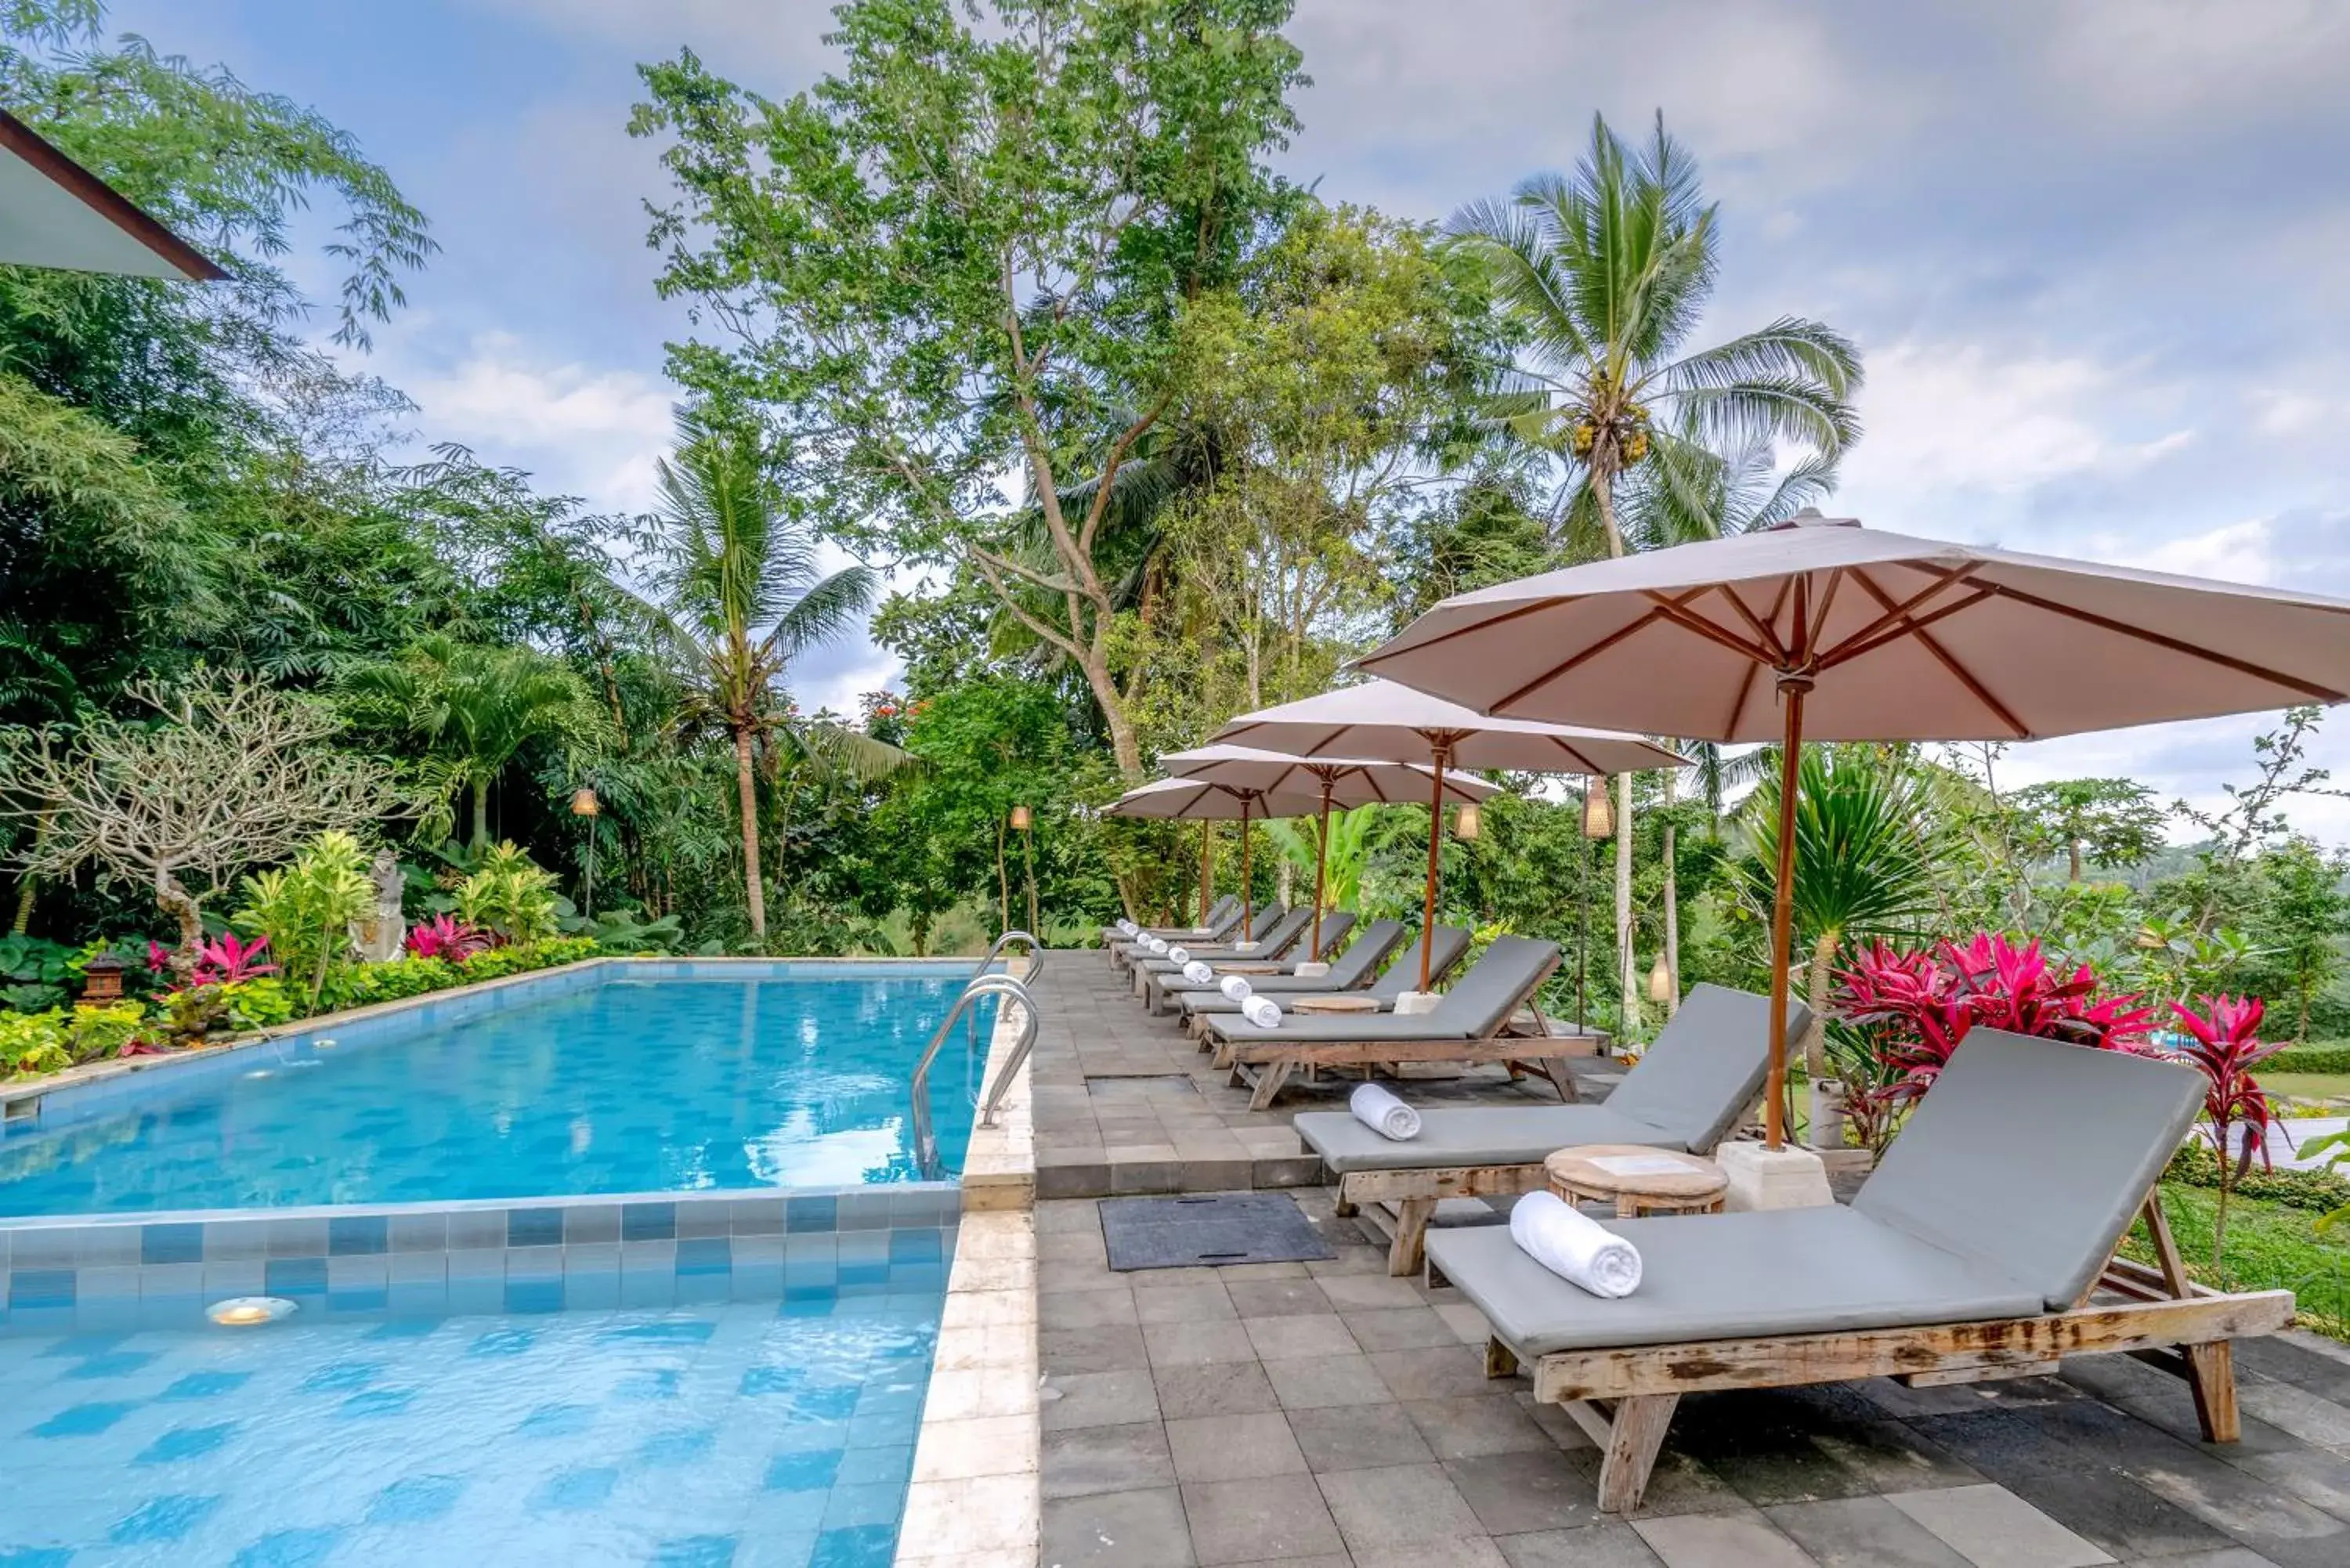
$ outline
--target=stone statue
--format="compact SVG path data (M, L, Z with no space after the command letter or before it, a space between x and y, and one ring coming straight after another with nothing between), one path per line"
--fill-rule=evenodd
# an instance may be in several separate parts
M378 850L370 869L370 879L375 890L374 909L370 916L351 923L349 929L351 940L362 961L381 962L402 957L406 929L402 910L403 878L397 857L390 848Z

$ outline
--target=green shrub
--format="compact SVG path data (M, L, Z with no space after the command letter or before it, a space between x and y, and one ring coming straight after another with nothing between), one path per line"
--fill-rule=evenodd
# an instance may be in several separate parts
M2262 1064L2262 1072L2267 1074L2350 1075L2350 1043L2332 1042L2314 1042L2304 1045L2290 1046Z
M594 938L580 937L510 944L474 954L457 966L463 982L474 982L577 961L598 956L602 950Z
M395 1001L444 989L463 982L464 976L449 961L441 958L411 956L389 961L340 966L330 974L322 999L322 1011L331 1012Z
M306 990L314 1007L321 998L328 967L349 950L348 925L369 912L374 897L364 850L351 835L333 830L320 835L286 867L245 878L245 901L233 919L247 934L265 934L284 973Z
M265 1028L286 1023L296 1014L296 1002L282 980L271 975L221 984L218 989L224 1009L224 1020L231 1027L242 1031Z
M496 931L510 943L526 944L555 936L558 925L555 876L534 864L524 852L508 840L486 851L480 867L457 888L456 912L467 924Z
M9 1076L36 1075L115 1055L140 1038L147 1019L144 1006L133 1000L99 1006L78 1006L70 1010L59 1008L31 1014L0 1013L0 1064Z
M2324 1214L2350 1202L2350 1180L2327 1170L2263 1169L2256 1165L2233 1185L2236 1193L2283 1206ZM2173 1158L2163 1179L2175 1183L2215 1189L2220 1185L2217 1156L2208 1145L2199 1141L2186 1144Z

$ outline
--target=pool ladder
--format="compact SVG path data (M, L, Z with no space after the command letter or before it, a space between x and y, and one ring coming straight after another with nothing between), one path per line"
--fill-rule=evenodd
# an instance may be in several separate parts
M966 1061L977 1048L976 1023L971 1011L979 998L1006 994L1021 1004L1021 1033L1004 1066L982 1098L977 1126L992 1128L1000 1100L1034 1046L1038 1026L1038 1008L1025 983L1007 973L989 972L1004 945L1024 940L1029 947L1029 979L1040 971L1045 949L1035 935L1014 929L998 936L929 1041L910 1081L915 1156L923 1180L941 1180L946 1172L939 1157L930 1102L929 1077L933 1063L958 1017L965 1022Z

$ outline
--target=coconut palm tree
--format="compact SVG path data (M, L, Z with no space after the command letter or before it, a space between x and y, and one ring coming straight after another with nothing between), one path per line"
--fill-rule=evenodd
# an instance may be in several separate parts
M868 773L884 771L903 754L842 725L799 722L783 692L791 660L851 628L872 600L878 579L863 564L823 572L817 533L795 506L755 434L685 413L680 418L678 449L659 465L655 602L645 607L667 641L686 695L677 718L681 729L723 732L733 747L746 902L753 938L764 940L766 918L757 809L755 753L764 747L786 744L818 761Z
M1831 463L1859 433L1849 399L1861 379L1858 354L1845 337L1819 323L1786 317L1708 348L1686 349L1718 277L1716 209L1703 201L1694 161L1665 130L1660 114L1646 146L1631 148L1595 116L1589 151L1572 176L1548 172L1523 182L1510 200L1472 203L1451 222L1455 244L1482 261L1522 346L1494 406L1500 424L1522 449L1565 467L1557 514L1569 556L1619 556L1637 545L1666 540L1631 538L1619 501L1628 480L1659 504L1643 514L1659 527L1687 513L1695 481L1719 469L1707 454L1782 444ZM1616 903L1624 1021L1627 1030L1638 1019L1638 976L1632 944L1630 778L1618 780Z

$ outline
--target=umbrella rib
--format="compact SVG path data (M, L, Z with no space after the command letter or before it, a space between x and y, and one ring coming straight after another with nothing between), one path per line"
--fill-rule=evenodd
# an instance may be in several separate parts
M2029 737L2031 731L1968 670L1924 628L1932 621L1979 602L1979 596L1955 602L1922 618L1897 610L1907 635L1913 637L2000 722L2007 726L2018 740ZM1855 568L1852 575L1866 593L1889 610L1896 610L1895 601L1865 571Z
M1848 639L1819 661L1817 668L1826 670L1856 659L1994 597L1993 590L1977 584L1973 592L1968 596L1919 616L1906 618L1901 624L1885 628L1865 642L1856 646L1854 639Z
M1849 656L1844 651L1864 642L1872 642L1883 631L1909 616L1920 605L1970 573L1977 563L1969 562L1942 572L1918 592L1897 604L1871 584L1867 585L1885 612L1819 656L1818 668L1825 669Z
M1983 585L2000 596L2209 662L2298 691L2316 701L2330 703L2342 701L2345 694L2245 660L2203 648L2147 629L2044 598L2002 583L1990 583Z
M1650 590L1645 594L1659 607L1655 613L1676 625L1712 640L1749 659L1776 665L1775 649L1742 640L1727 629L1685 609L1687 599L1676 600Z
M1663 618L1662 610L1652 609L1636 620L1583 649L1565 660L1527 684L1501 697L1490 705L1490 711L1497 713L1652 623Z
M1552 736L1553 742L1573 760L1584 774L1593 776L1605 776L1605 771L1595 767L1590 759L1563 737Z
M1771 650L1776 663L1783 665L1791 661L1790 657L1776 632L1775 628L1758 618L1745 603L1733 584L1722 583L1714 586L1755 632L1762 646ZM1780 600L1774 600L1771 613L1774 621L1779 607ZM1785 579L1782 579L1782 598L1784 592Z
M1737 722L1749 697L1756 676L1763 666L1750 659L1745 666L1721 732L1725 741L1735 734Z
M1353 661L1355 669L1367 669L1376 663L1397 657L1406 651L1417 652L1460 637L1483 631L1513 619L1572 602L1569 597L1555 597L1534 601L1431 637L1405 649L1384 653L1375 651Z

